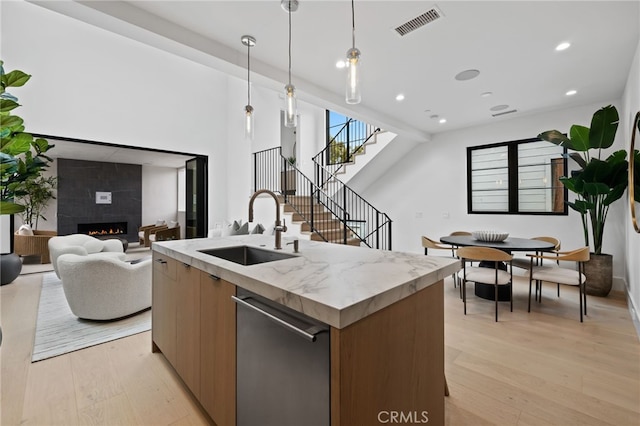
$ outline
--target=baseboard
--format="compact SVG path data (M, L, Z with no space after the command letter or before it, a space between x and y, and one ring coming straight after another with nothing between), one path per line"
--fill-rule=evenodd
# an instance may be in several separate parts
M640 310L640 306L637 306L635 302L631 296L629 288L626 284L625 280L620 278L614 278L614 287L616 283L615 281L620 281L622 284L623 291L626 297L627 301L629 312L637 334L640 341L640 318L639 314Z

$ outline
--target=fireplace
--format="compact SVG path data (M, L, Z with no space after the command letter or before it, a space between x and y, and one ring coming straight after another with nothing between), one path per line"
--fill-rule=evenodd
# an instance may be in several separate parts
M93 223L77 224L77 232L81 234L85 234L96 237L104 236L117 235L126 235L128 231L127 228L127 222L105 222L103 223Z

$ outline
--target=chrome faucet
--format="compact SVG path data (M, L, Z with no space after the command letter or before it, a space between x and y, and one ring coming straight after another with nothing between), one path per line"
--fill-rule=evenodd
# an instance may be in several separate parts
M287 231L287 228L284 222L281 225L280 216L280 204L278 199L276 195L271 191L264 189L262 189L255 192L251 197L249 205L249 216L248 221L253 223L253 204L255 199L259 195L263 193L271 195L274 199L276 204L276 209L275 234L275 249L282 249L281 242L281 233Z

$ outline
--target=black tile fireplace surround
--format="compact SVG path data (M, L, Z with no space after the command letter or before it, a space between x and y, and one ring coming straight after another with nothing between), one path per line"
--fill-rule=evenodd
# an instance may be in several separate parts
M96 224L111 224L124 223L124 229L119 230L118 236L130 242L138 242L137 230L141 226L142 208L142 167L138 165L64 159L60 158L57 162L58 172L58 188L57 192L58 206L58 235L66 235L80 233L88 233L79 231L79 225ZM97 203L97 192L108 192L111 196L110 203Z

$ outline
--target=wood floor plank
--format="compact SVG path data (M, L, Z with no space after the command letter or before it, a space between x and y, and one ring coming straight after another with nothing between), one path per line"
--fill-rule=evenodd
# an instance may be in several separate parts
M80 425L76 402L76 397L70 357L55 357L30 365L24 402L21 424L38 425Z
M494 303L473 296L473 287L469 286L469 315L463 315L459 294L449 277L445 282L445 370L450 392L445 402L446 425L596 425L637 426L640 422L640 344L624 298L614 294L606 298L589 297L589 314L581 325L578 318L578 302L571 288L562 288L560 300L555 295L555 286L545 286L543 303L527 314L527 286L515 286L514 312L509 312L508 304L500 304L499 323L494 322ZM1 425L24 425L129 424L142 425L205 425L210 421L179 378L160 353L151 353L150 331L33 364L30 362L41 281L41 273L25 277L21 276L12 284L0 288L1 318L4 337L0 352L1 380L0 399Z
M535 404L537 412L544 411L549 413L549 419L556 418L575 418L578 422L586 424L606 424L621 425L632 424L633 420L638 418L638 413L628 409L617 403L610 403L604 400L595 398L582 392L581 389L571 389L547 380L537 377L535 368L526 373L520 369L499 366L495 363L478 358L470 354L465 354L465 358L459 357L455 364L465 368L467 374L472 371L483 376L489 376L497 381L502 387L492 388L494 382L489 382L484 389L502 401L507 402L522 410L527 410L530 404Z
M109 345L89 347L81 352L77 351L69 354L78 410L82 410L99 402L106 400L123 393L124 389L120 382L120 376L118 371L113 368L109 361Z
M607 372L595 372L587 371L583 376L583 385L582 392L585 394L595 398L621 407L633 412L638 410L638 403L640 400L640 387L635 379L618 374L611 374ZM638 418L638 424L640 424L640 418Z
M3 286L0 295L0 322L3 333L3 340L0 349L0 424L5 425L19 424L22 417L24 398L27 386L27 380L31 357L33 341L35 321L41 286L41 276L34 276L18 277L14 283Z
M124 393L119 394L99 401L92 405L85 407L79 411L79 416L81 424L89 426L98 425L132 425L141 424L139 419L136 416L132 404Z
M445 295L445 337L446 351L455 351L455 357L446 356L446 373L452 397L461 383L477 392L494 393L522 409L517 424L595 424L640 425L640 344L623 299L614 295L611 299L589 297L589 314L581 324L577 318L578 306L577 293L574 302L572 289L562 290L561 299L551 300L551 296L555 296L555 287L545 288L544 308L532 309L531 314L526 313L527 293L514 288L514 313L500 311L500 323L492 322L493 303L474 297L470 297L468 308L472 315L463 316L461 302L455 298L458 290L448 289ZM477 408L467 406L467 400L456 403L456 410L465 410L477 414ZM496 386L496 381L509 391L504 393Z
M507 403L502 402L497 399L490 392L478 392L459 380L460 374L459 372L446 377L450 385L450 393L453 389L455 401L465 401L458 406L464 406L467 411L473 413L474 418L481 419L481 423L500 424L498 425L515 424L520 414L520 410Z

